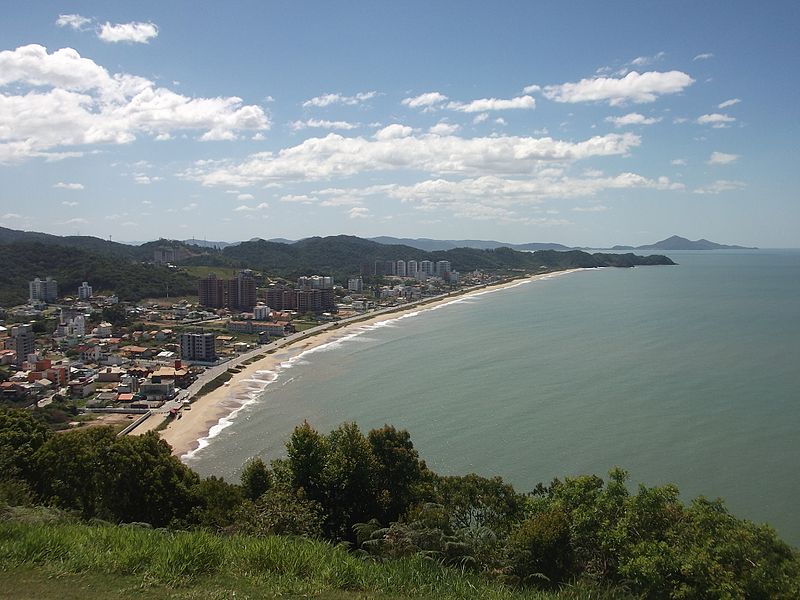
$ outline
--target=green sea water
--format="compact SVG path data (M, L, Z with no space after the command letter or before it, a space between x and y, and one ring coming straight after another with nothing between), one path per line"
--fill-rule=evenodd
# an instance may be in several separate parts
M800 471L800 251L670 252L679 266L586 270L475 296L357 332L327 346L292 358L277 372L262 372L229 399L233 415L216 426L201 448L184 459L201 473L237 478L241 463L255 454L269 459L282 456L285 439L303 418L324 432L347 420L356 420L364 430L388 423L408 429L422 457L439 473L499 474L523 491L555 477L592 473L603 475L616 464L630 470L632 482L677 484L686 499L700 495L724 498L735 515L772 524L783 538L800 546Z

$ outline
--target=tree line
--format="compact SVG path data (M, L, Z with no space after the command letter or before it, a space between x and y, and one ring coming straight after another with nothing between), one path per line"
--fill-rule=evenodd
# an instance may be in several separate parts
M673 485L630 489L624 470L612 469L607 480L593 475L556 480L523 494L499 477L438 475L419 457L408 432L387 425L364 434L355 423L346 423L324 435L305 422L296 428L286 444L286 457L267 463L256 457L244 465L239 483L233 484L216 477L202 478L172 455L170 446L154 434L120 437L109 427L90 427L55 434L26 411L0 408L0 516L4 505L39 504L72 511L84 518L121 523L135 522L175 529L206 529L222 534L238 532L252 536L299 535L348 545L352 552L378 562L418 554L516 586L553 588L581 581L656 598L800 598L800 557L768 527L733 517L720 500L697 499L686 505Z

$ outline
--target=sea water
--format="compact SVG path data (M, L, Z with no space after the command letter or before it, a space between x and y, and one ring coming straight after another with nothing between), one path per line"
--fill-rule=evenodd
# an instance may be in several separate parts
M696 496L723 497L734 515L771 524L789 542L800 545L800 472L800 250L669 252L679 266L584 270L461 299L448 305L351 332L346 338L294 357L275 373L259 373L249 385L249 401L224 428L218 427L205 447L184 459L199 472L236 479L243 462L251 456L280 457L293 427L305 419L325 433L344 421L354 420L365 430L388 423L409 430L420 454L437 473L501 475L523 492L556 477L593 473L604 475L616 464L630 471L632 482L651 484L676 483L686 500Z

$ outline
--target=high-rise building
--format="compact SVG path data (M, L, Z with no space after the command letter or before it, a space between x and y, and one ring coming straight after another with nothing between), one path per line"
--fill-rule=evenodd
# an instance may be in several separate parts
M429 276L434 275L434 263L428 260L424 260L420 262L419 268L421 272Z
M206 307L215 308L221 308L225 306L225 286L223 281L217 278L216 274L210 272L207 278L199 280L199 304Z
M16 355L16 364L20 365L27 359L28 355L33 354L35 349L35 336L32 328L32 324L22 324L11 327L11 337L13 341L13 345Z
M443 260L436 262L436 267L435 274L439 277L444 278L450 273L451 269L450 261Z
M266 304L276 311L294 310L295 304L294 290L293 290L282 285L274 285L276 286L269 287L266 292Z
M39 301L47 303L55 302L58 296L57 281L48 276L45 280L40 280L37 276L33 281L29 282L29 301Z
M348 290L352 292L361 293L363 290L363 280L360 276L356 278L352 278L348 280Z
M199 305L214 308L221 308L226 307L232 310L249 311L256 305L256 283L254 278L247 273L241 272L232 280L220 280L214 273L210 273L205 279L200 280L198 287Z
M415 278L419 270L419 266L417 260L410 260L407 262L406 275L409 277Z
M84 281L81 286L78 287L78 296L79 300L88 300L92 297L93 293L92 288L88 283Z
M215 346L215 333L207 332L209 333L184 333L180 335L181 358L184 360L190 360L202 362L214 362L217 358Z
M396 267L396 263L393 261L384 261L384 275L390 275L392 276L397 275Z
M405 277L406 275L406 262L403 260L398 260L396 264L396 274L401 277Z
M228 308L245 312L250 311L256 304L256 283L254 278L250 275L244 272L240 272L236 278L232 279L227 282L227 300L226 304Z
M267 305L258 305L253 308L253 316L254 320L265 321L269 320L270 316L271 308Z

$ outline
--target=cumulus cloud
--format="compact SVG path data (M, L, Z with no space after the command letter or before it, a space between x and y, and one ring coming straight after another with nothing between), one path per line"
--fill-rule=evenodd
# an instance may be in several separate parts
M241 193L237 195L237 200L243 201L247 201L254 200L254 196L252 194L246 193Z
M708 124L715 128L726 128L728 123L735 122L735 118L725 114L715 113L701 115L696 120L697 123L703 125Z
M456 136L410 135L410 128L395 123L378 132L373 140L360 137L345 137L332 133L322 138L310 138L295 146L283 149L277 153L265 152L254 154L241 163L199 165L183 174L208 186L242 187L274 181L318 180L350 176L366 172L403 170L442 174L500 174L505 173L528 174L544 162L568 162L598 156L625 155L640 144L640 137L631 133L596 136L582 141L574 142L543 138L508 136L465 138Z
M745 183L740 181L730 180L717 180L708 185L699 187L692 191L696 194L709 194L714 195L729 191L741 189L745 187Z
M148 185L154 182L161 180L163 178L156 176L149 176L145 174L139 173L134 174L134 179L135 183L142 185Z
M368 92L362 92L358 93L353 96L347 96L337 93L330 93L315 97L303 102L302 106L305 108L314 107L325 107L336 104L351 105L356 105L367 101L377 96L377 91L370 91Z
M655 101L659 96L681 92L695 81L688 74L678 71L661 72L653 71L641 73L632 71L621 78L599 77L583 79L577 82L546 86L544 90L545 97L556 102L569 103L606 101L612 106L624 104L628 102L647 103Z
M295 203L306 204L312 204L318 200L314 197L306 195L300 195L288 194L290 195L285 195L280 198L281 202Z
M675 159L671 160L671 164L674 166L683 166L687 165L687 161L688 160L680 158L682 159Z
M434 135L447 136L451 135L457 132L460 128L460 126L456 124L452 124L444 122L440 122L435 125L429 128L428 132Z
M98 38L105 42L114 43L122 42L133 43L149 43L150 40L158 36L158 28L154 23L148 22L131 22L127 23L113 24L106 22L100 28L97 34Z
M365 207L354 207L349 210L347 214L350 219L367 218L369 217L369 210Z
M621 127L631 125L649 125L660 122L663 118L659 117L646 117L639 113L630 113L620 117L607 117L604 121L612 123L617 127Z
M479 124L484 122L488 120L489 116L489 114L487 113L483 113L478 115L473 118L473 124Z
M706 60L710 59L714 57L714 53L702 53L697 55L692 59L695 61L702 60Z
M73 183L59 182L55 184L54 183L53 187L58 189L77 190L83 190L85 185L78 183Z
M430 213L436 212L476 220L494 220L535 225L561 225L569 222L547 216L559 212L541 207L546 200L591 197L605 190L638 189L672 190L683 189L682 185L671 181L665 177L650 179L634 173L623 173L615 176L567 177L560 169L543 169L532 178L514 178L491 176L454 180L442 178L424 180L410 185L389 184L357 188L330 188L314 191L315 195L329 198L322 204L334 206L348 202L359 203L369 197L395 199L418 210ZM576 212L601 210L591 207Z
M164 136L179 130L205 130L201 140L233 139L240 130L267 130L270 126L269 118L259 106L245 105L239 97L190 98L164 88L145 78L123 73L111 74L103 67L68 47L50 53L42 46L33 44L0 53L0 91L9 87L8 93L0 93L0 163L41 156L49 160L81 154L75 151L61 152L54 149L65 146L80 146L96 144L125 144L134 141L138 135Z
M536 93L541 91L541 86L540 86L536 84L532 84L523 88L523 93L525 94L529 94Z
M75 30L82 30L85 26L92 22L92 19L76 14L61 14L56 21L56 25L59 27L69 27Z
M509 99L486 98L474 100L468 103L454 102L448 103L447 108L453 110L466 113L481 113L487 111L518 109L535 109L535 100L531 95L526 95Z
M724 153L714 151L710 156L706 164L713 165L724 165L732 163L736 161L739 157L739 155L733 154Z
M317 128L335 130L351 130L357 128L360 124L343 121L335 121L315 119L308 119L304 121L298 120L290 123L291 128L296 131L308 128Z
M720 103L718 106L719 109L723 109L737 104L741 102L742 101L738 98L733 98Z
M402 138L410 136L414 131L411 127L400 124L392 124L381 129L375 133L373 137L377 140L383 141Z
M80 204L76 201L62 201L62 203L61 204L68 207L74 207L79 205Z
M447 96L438 92L427 92L414 97L405 98L400 103L411 108L420 108L429 109L448 100Z
M0 219L5 220L21 219L23 218L21 214L15 213L6 213L2 215L0 215Z

